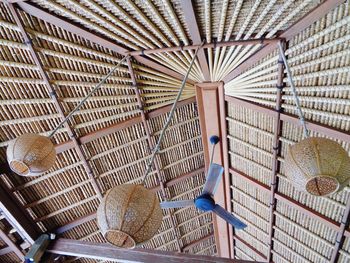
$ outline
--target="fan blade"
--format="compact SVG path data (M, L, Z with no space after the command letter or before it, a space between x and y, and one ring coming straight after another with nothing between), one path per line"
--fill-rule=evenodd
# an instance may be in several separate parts
M205 194L214 195L214 194L219 183L221 178L222 173L224 172L224 168L220 165L213 163L212 163L209 168L208 175L206 179L206 184L205 182L204 188L202 194Z
M172 201L164 202L160 203L160 205L162 209L175 208L181 208L190 206L194 205L194 200L180 200L178 201Z
M247 227L247 225L234 216L228 212L223 208L219 205L216 204L214 209L213 210L214 214L215 213L219 216L237 229L242 229L246 227Z

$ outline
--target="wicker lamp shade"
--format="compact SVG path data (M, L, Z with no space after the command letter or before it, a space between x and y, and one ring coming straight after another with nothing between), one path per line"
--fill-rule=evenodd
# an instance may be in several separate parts
M15 139L10 142L7 151L7 159L11 170L17 174L23 176L37 176L45 172L51 168L54 164L56 159L56 152L53 144L49 138L44 136L28 133L29 134L24 134Z
M116 246L123 248L133 248L138 244L142 243L152 238L156 233L162 222L162 213L158 198L155 194L141 185L136 185L126 184L114 187L109 191L103 199L97 211L97 218L98 224L103 235L108 242Z
M336 142L330 139L314 137L310 137L290 147L286 157L285 168L286 166L286 175L292 182L297 189L317 196L326 196L336 192L344 188L348 184L350 177L350 159L346 151Z

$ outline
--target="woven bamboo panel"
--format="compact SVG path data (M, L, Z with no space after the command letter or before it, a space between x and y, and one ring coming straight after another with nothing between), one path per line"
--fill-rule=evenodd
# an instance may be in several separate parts
M306 118L321 123L335 127L346 131L350 131L349 106L349 76L350 54L348 49L349 45L349 6L347 2L337 8L293 38L289 43L288 48L286 52L302 107ZM274 79L270 73L276 69L276 61L278 57L272 54L259 62L249 70L227 84L226 91L227 94L262 104L271 107L275 106L275 97L276 91ZM296 114L296 112L290 87L285 78L286 86L283 97L283 107L286 112Z
M11 253L0 256L0 258L1 262L12 263L16 263L21 262L21 261L17 255L13 252L11 252Z
M343 247L339 252L340 253L339 256L338 262L346 262L350 260L350 239L347 237L344 242Z
M349 82L350 55L349 50L349 2L347 1L292 39L286 51L306 118L346 131L350 131ZM35 4L131 50L192 44L192 37L179 0L127 0L123 1L89 0L70 1L58 0L33 0ZM5 151L8 141L27 131L48 135L61 119L46 86L8 9L0 2L0 162L5 162ZM20 12L20 16L49 78L56 91L65 114L69 113L79 102L123 56L48 23ZM44 232L51 231L71 221L95 212L100 202L75 148L59 153L55 166L42 176L29 178L7 175L0 176ZM235 1L221 0L210 1L201 0L193 2L200 35L207 42L266 37L270 38L288 27L322 1L242 0ZM103 193L115 185L140 182L150 155L143 125L139 123L82 145L82 150ZM228 145L230 166L270 187L272 172L274 119L263 114L229 104L227 108ZM272 254L274 262L327 262L331 257L337 232L279 201L276 207ZM69 124L79 137L131 118L140 114L127 65L124 63L75 115ZM159 157L160 179L165 182L204 166L203 150L198 113L194 103L177 110L171 125L166 133ZM232 175L231 197L233 213L248 225L247 229L235 232L235 257L250 260L264 260L239 239L251 245L264 255L268 255L270 193ZM142 246L146 248L175 251L213 233L212 214L200 212L194 208L171 210L177 227L172 227L170 212L165 210L162 226L154 238ZM275 108L278 54L276 50L224 86L226 94ZM302 139L301 128L284 122L282 128L278 192L290 197L336 222L340 222L349 196L349 186L343 191L326 198L317 198L296 191L285 176L284 156L289 145ZM145 111L150 111L172 103L182 82L132 60L132 64ZM221 48L205 50L211 80L221 80L261 46ZM205 178L203 172L165 189L165 194L172 200L194 198L200 194ZM149 58L183 75L194 53L192 50L150 55ZM94 219L63 233L63 237L96 242L105 242ZM207 255L216 255L214 236L191 247L184 252ZM163 114L148 121L155 143L168 116ZM283 107L287 113L296 114L289 84L284 88ZM345 239L338 262L350 261L349 238ZM189 78L200 83L204 78L197 59ZM63 127L53 138L56 144L70 140ZM193 84L186 84L181 100L192 97L195 93ZM146 182L148 187L158 187L158 176L153 170ZM12 253L1 257L0 262L18 262L17 256ZM93 260L69 258L68 262L97 262ZM339 141L349 153L350 145ZM157 192L160 199L164 193ZM316 137L325 135L313 133Z
M212 42L215 38L219 41L234 39L234 40L253 38L260 38L265 34L267 38L273 37L277 31L285 29L309 10L316 5L315 1L278 1L274 0L270 1L206 1L196 1L195 5L200 30L205 37L208 42ZM255 46L222 48L210 49L207 50L208 62L212 80L220 80L252 54L261 46L256 44Z
M161 3L158 1L118 1L114 3L111 1L68 1L40 1L33 1L47 9L53 12L76 22L106 37L117 41L117 43L125 47L133 49L142 49L178 45L181 43L189 43L188 38L183 31L182 26L178 20L170 2ZM194 52L176 52L173 54L162 54L149 56L153 59L168 66L181 73L184 73ZM197 63L190 78L200 81L203 77Z
M241 171L268 185L271 176L272 154L272 139L273 119L263 114L251 110L228 104L228 112L227 117L228 131L229 155L231 162L231 166L236 168Z

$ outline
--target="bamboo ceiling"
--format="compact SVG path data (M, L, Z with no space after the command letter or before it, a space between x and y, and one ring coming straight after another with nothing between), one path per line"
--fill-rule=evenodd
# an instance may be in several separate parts
M192 1L192 5L185 0L54 0L21 1L15 6L21 20L65 115L69 113L77 104L123 56L121 50L128 51L197 44L204 40L209 43L224 41L269 38L278 36L311 10L326 1L304 0L211 0ZM30 215L43 231L58 231L63 237L99 242L105 242L97 227L94 214L99 203L99 191L103 194L115 185L140 182L150 155L149 146L156 141L167 116L168 106L175 98L194 51L178 51L133 57L132 64L143 104L141 109L128 66L125 62L73 117L53 138L58 154L55 166L43 176L26 178L10 174L4 164L1 178ZM270 186L273 170L273 158L274 118L258 111L246 108L228 100L226 104L228 143L232 182L231 187L232 212L248 224L248 229L233 233L235 258L251 260L266 260L271 253L273 262L330 262L338 231L277 198L274 226L273 247L269 247L270 215ZM160 198L179 199L193 198L199 194L205 180L203 148L194 88L196 82L225 80L225 95L272 108L276 106L278 66L277 48L232 78L230 74L264 46L259 44L208 49L200 52L181 98L182 102L165 136L158 162L159 171L154 170L146 183L158 193ZM301 100L306 119L350 133L350 34L349 0L340 5L287 42L286 52ZM25 43L21 30L7 6L0 2L0 163L6 163L6 147L9 141L26 132L48 135L61 120L61 116L30 50L30 43ZM158 234L142 247L153 249L169 250L208 255L217 255L211 214L188 208L164 212L164 220ZM281 133L277 192L299 203L338 224L342 222L345 209L349 199L349 187L339 193L326 198L317 198L297 192L284 175L284 158L288 145L302 139L302 129L294 124L283 121ZM70 32L70 28L47 22L48 16L37 17L24 12L30 8L39 8L49 15L61 18L73 26L77 26L101 39L107 40L106 45L92 41L89 37ZM284 78L282 107L286 113L296 114L290 87ZM0 241L0 262L20 262L19 254L6 249L5 242ZM348 262L350 258L350 236L348 235L339 251L338 262ZM24 241L1 216L0 227L17 244ZM151 139L147 135L140 111L146 112ZM198 26L192 25L187 6L192 6ZM88 259L68 258L68 262L96 262ZM75 147L69 129L75 134L81 148ZM346 150L350 152L350 143L338 140ZM328 135L312 131L313 135L324 136ZM25 253L28 246L22 246L21 253ZM75 221L81 219L81 224L73 226ZM165 188L161 190L159 178Z

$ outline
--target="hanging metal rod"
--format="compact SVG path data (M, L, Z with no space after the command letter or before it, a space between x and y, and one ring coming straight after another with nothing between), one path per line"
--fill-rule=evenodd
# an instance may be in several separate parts
M194 50L198 48L200 49L209 48L227 47L231 46L244 45L256 45L260 44L263 45L273 43L277 43L282 40L284 39L280 38L277 38L267 39L262 38L258 39L254 39L240 40L228 41L218 42L208 43L201 46L201 44L194 45L180 46L172 47L168 47L152 49L138 50L125 53L131 56L147 55L156 53L160 53L177 51Z

